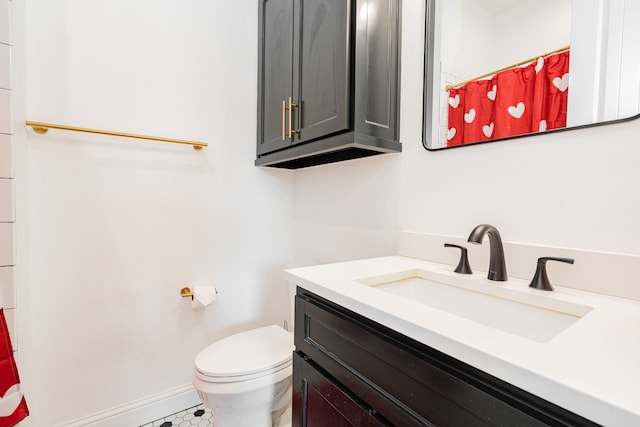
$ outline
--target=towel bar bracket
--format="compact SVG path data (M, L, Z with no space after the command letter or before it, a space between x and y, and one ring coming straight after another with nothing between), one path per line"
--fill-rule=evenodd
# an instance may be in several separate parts
M33 126L32 128L34 131L35 132L39 134L45 134L47 133L49 129L46 127Z

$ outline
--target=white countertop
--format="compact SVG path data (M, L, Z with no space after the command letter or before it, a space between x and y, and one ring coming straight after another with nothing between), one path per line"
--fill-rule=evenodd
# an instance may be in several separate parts
M606 426L625 426L640 425L640 302L556 286L553 293L528 288L528 281L510 278L508 282L492 282L486 279L486 273L478 272L466 277L470 280L540 294L556 299L594 307L589 313L547 342L538 342L515 335L400 297L360 284L357 280L372 276L414 269L421 269L454 275L451 266L400 256L392 256L356 261L290 269L284 271L287 280L357 313L486 372L579 415Z

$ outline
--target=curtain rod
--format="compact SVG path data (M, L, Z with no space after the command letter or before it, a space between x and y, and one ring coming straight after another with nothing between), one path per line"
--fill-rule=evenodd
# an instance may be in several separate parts
M500 72L514 68L531 62L536 60L541 57L546 57L556 53L562 52L570 49L569 45L545 53L522 61L485 74L454 84L448 85L444 88L448 91L453 88L457 87L462 86L470 82L482 79L491 76Z
M154 141L190 145L196 150L200 150L204 147L208 147L208 143L195 141L182 140L176 139L142 135L126 133L85 128L47 123L40 122L26 121L25 124L33 128L36 133L42 134L46 133L49 129L55 129L80 132L112 136L150 140Z

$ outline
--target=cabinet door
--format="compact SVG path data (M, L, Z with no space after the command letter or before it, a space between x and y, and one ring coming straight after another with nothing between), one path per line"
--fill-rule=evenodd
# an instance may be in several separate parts
M292 139L294 144L309 141L350 129L350 108L349 104L350 86L350 68L351 38L349 21L351 14L352 0L296 0L293 61L294 65L293 82L293 102L299 105L294 110L293 124L297 132Z
M349 393L338 384L315 368L294 352L293 426L298 427L351 427L355 426L362 427L382 427L391 425L382 419L378 419L375 412L354 399Z
M289 146L292 142L288 137L283 140L283 121L286 115L282 105L292 94L293 53L293 38L294 0L260 0L259 11L259 44L258 115L258 153L261 154L274 151Z
M375 137L390 140L398 140L399 104L399 49L400 21L399 16L400 6L397 0L358 0L358 24L356 34L356 62L355 66L356 84L356 104L355 130Z

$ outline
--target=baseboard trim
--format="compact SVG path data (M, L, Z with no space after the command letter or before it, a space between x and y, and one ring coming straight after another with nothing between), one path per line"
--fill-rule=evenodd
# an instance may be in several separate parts
M56 427L107 427L140 426L180 411L197 405L201 403L196 392L191 384L187 384L166 391L86 416L66 423L60 424Z

